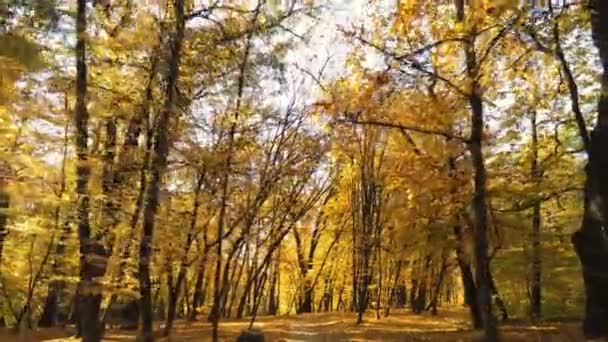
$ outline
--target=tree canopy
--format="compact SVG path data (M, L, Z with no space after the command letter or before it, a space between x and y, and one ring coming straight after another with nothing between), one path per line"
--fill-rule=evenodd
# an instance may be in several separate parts
M586 337L608 337L607 266L601 261L608 253L604 225L608 213L607 104L608 6L601 1L414 1L360 1L342 8L331 1L170 1L143 3L129 0L78 2L0 2L0 218L0 324L21 331L39 327L72 326L83 341L100 341L107 325L136 330L142 342L171 334L175 320L209 321L213 341L221 339L223 319L247 319L253 328L258 316L349 311L360 325L372 312L378 320L409 305L413 314L440 314L443 309L467 306L471 328L482 330L485 341L501 340L500 323L514 317L538 323L546 319L580 317ZM163 321L161 332L154 332L154 321Z

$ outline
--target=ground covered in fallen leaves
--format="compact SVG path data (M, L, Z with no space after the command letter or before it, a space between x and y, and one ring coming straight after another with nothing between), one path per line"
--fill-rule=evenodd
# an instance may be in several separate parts
M272 317L260 317L253 327L263 330L267 341L286 342L301 342L368 341L474 341L481 335L477 332L471 331L468 322L466 313L461 311L443 311L437 316L425 315L414 315L405 310L393 311L389 317L377 319L372 311L368 314L363 324L357 325L355 321L355 315L351 313L321 313ZM501 335L504 341L532 342L536 341L549 342L584 341L580 329L580 323L573 320L557 320L535 325L521 321L510 321L501 325ZM25 335L18 335L7 329L0 329L0 342L9 341L52 341L56 342L77 340L70 336L74 331L55 329L43 329L32 331ZM178 322L170 338L157 339L161 341L210 341L210 324L202 322ZM249 326L249 320L228 320L221 323L220 335L223 341L233 341L240 332ZM135 332L108 330L104 341L112 342L135 341Z

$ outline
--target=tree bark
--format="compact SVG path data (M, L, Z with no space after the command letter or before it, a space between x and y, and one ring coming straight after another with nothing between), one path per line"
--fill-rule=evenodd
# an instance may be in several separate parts
M278 291L277 289L280 270L280 251L279 249L277 259L274 263L272 267L272 274L271 279L269 283L268 306L268 315L276 315L278 308L278 294L277 296Z
M541 201L537 199L533 205L531 238L532 246L531 274L530 295L530 311L531 317L534 321L541 319L541 276L542 266L541 243L541 236L540 232L541 226ZM531 112L532 150L531 173L536 190L534 196L540 196L541 179L542 175L538 163L538 145L537 122L537 116L536 111Z
M491 292L490 283L488 278L489 268L487 229L486 186L487 177L483 151L484 111L482 99L483 92L477 81L479 70L475 48L476 27L472 27L470 36L464 43L464 51L466 63L467 76L471 83L470 92L467 99L470 105L471 127L468 145L474 174L474 189L472 206L474 215L473 227L474 231L474 248L475 270L478 300L482 319L485 341L491 342L499 340L496 320L492 313ZM457 1L457 8L458 21L464 21L464 1Z
M489 271L488 258L488 244L486 232L486 173L482 147L483 125L483 107L481 98L477 93L476 85L469 99L471 107L471 119L472 125L470 142L469 146L474 170L474 197L473 201L474 221L474 230L475 270L478 299L478 304L480 308L486 341L490 342L498 340L498 333L495 319L492 312L491 305L491 297L490 286L488 276ZM475 52L471 50L468 54L470 57Z
M591 135L586 172L587 177L584 189L584 212L581 228L573 234L572 241L578 256L581 262L586 295L585 314L583 325L584 334L588 338L597 338L608 337L608 281L608 264L604 261L608 259L608 238L605 231L606 221L608 217L608 176L608 134L608 23L605 19L608 15L608 2L599 0L589 0L588 4L591 10L591 22L593 39L595 44L598 48L603 69L600 99L598 105L598 116L597 123ZM584 141L587 133L586 129L579 129Z
M10 196L7 192L2 189L3 183L2 185L3 180L0 179L0 263L2 260L2 255L4 242L7 235L8 212L10 201Z
M470 308L471 320L474 328L478 329L482 328L482 320L481 315L477 301L477 288L471 268L470 262L468 261L464 251L464 243L462 233L462 228L457 225L453 227L456 238L456 248L457 260L460 270L464 291L464 296L465 304Z
M76 171L76 184L77 206L76 216L78 224L78 233L80 245L80 270L79 274L80 280L78 285L77 324L79 334L85 342L95 342L100 340L103 334L103 326L98 318L101 301L101 290L98 281L104 274L107 261L106 250L97 237L91 235L89 216L90 209L88 188L90 169L88 158L88 128L89 114L87 108L87 74L86 51L86 34L87 24L85 0L78 0L77 4L76 25L76 103L74 113L74 118L76 130L75 145L77 158Z
M152 324L153 319L150 268L152 252L152 244L155 221L155 215L158 207L161 179L166 167L169 148L169 127L171 123L171 115L175 113L175 107L177 99L176 91L179 75L179 68L185 28L184 7L184 0L176 0L174 5L175 25L175 35L172 40L169 59L165 102L156 123L156 135L151 164L151 174L146 189L146 201L143 211L143 226L139 254L140 259L138 268L141 298L140 303L140 311L142 327L139 339L143 342L153 341Z

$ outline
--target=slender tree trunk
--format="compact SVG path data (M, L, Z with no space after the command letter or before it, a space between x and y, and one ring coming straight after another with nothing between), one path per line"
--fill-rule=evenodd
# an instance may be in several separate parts
M236 281L234 284L229 304L227 308L226 315L226 317L231 317L232 309L238 293L237 289L239 289L240 284L242 277L243 271L245 267L245 261L241 262L239 266L238 265L238 270L235 276L236 277Z
M411 284L410 288L409 299L410 307L412 312L415 313L416 309L416 295L418 292L419 280L418 282L419 273L417 269L418 267L418 261L414 260L412 264L411 276L410 278Z
M169 336L175 316L176 305L180 295L180 291L187 274L188 262L188 254L195 237L198 214L198 210L200 206L200 201L199 196L205 176L202 172L198 177L195 189L193 205L191 213L190 224L184 247L184 254L181 261L175 285L170 284L170 286L173 290L169 292L169 303L167 316L164 333L163 331L164 336Z
M192 303L193 309L188 319L191 321L195 321L197 318L197 310L203 303L202 299L203 297L203 284L205 276L205 270L206 258L202 256L197 269L196 278L193 292Z
M242 318L244 314L247 301L249 297L251 291L251 287L253 276L253 272L255 272L254 266L252 265L247 273L247 275L244 289L239 302L237 309L236 318ZM250 248L247 246L247 250ZM247 245L250 243L246 242ZM247 260L244 261L247 262ZM247 254L248 256L248 251Z
M500 312L501 314L501 320L507 320L509 316L508 315L508 311L506 305L502 299L499 292L494 280L492 273L488 269L488 276L487 276L490 282L490 288L491 294L494 299L496 306Z
M172 277L173 270L171 266L167 274L167 298L168 302L166 318L165 323L165 328L163 331L163 336L168 337L172 328L176 313L178 298L179 300L179 287L181 287L180 275L178 275L178 278L174 285L173 276Z
M251 329L257 317L258 310L262 295L263 291L266 281L267 277L267 273L265 271L254 288L253 299L253 304L250 323L249 325L249 329Z
M437 315L437 309L439 298L444 281L447 271L448 267L446 257L444 253L442 253L442 261L437 279L434 285L434 288L432 292L431 299L426 309L427 310L432 309L432 315Z
M392 286L390 288L389 296L385 310L384 315L386 317L388 317L390 313L390 309L394 302L394 298L397 294L396 290L398 285L401 273L402 265L402 260L398 260L395 267L395 275Z
M542 267L541 242L541 236L540 232L541 226L541 201L536 199L533 206L531 239L532 245L531 279L530 290L530 308L531 318L536 321L541 318L541 271ZM532 144L532 150L531 173L536 190L535 196L539 196L542 175L538 163L538 145L537 122L537 115L535 110L531 114Z
M8 212L10 201L10 196L7 192L2 189L4 180L0 179L0 264L2 260L2 255L4 242L8 233L7 229L8 221Z
M219 340L219 322L221 314L220 309L221 293L220 286L222 270L222 241L224 233L224 229L229 186L229 176L231 171L233 154L234 142L236 131L236 125L239 118L239 112L241 109L241 102L246 79L245 74L249 57L253 35L255 30L251 29L248 36L243 59L241 63L239 72L237 102L235 108L234 119L230 127L228 138L228 148L222 184L222 193L220 211L218 219L217 234L216 267L214 281L214 300L210 315L212 326L212 340L215 342ZM257 22L261 1L255 9L253 21L253 26Z
M277 257L272 268L272 274L271 279L269 283L268 306L268 315L276 315L278 307L277 294L277 287L279 276L280 270L279 257ZM280 250L278 254L280 256Z
M45 300L44 308L39 321L38 325L42 327L50 327L58 325L62 325L68 320L69 308L65 302L67 297L65 292L66 288L66 283L64 279L54 279L49 282L47 296ZM54 258L52 268L52 274L56 276L61 277L66 275L65 269L65 263L64 256L66 248L66 242L71 232L71 228L68 218L64 220L54 252ZM56 220L59 220L60 212L59 207L56 210Z
M431 258L428 255L425 259L424 265L418 281L418 291L414 300L412 303L414 309L414 313L419 314L425 309L427 296L427 288L429 276L429 270Z
M358 282L360 270L360 257L361 253L358 230L359 224L359 217L358 213L360 204L358 190L356 184L351 184L351 203L350 203L352 227L352 246L353 246L351 255L352 273L351 310L356 313L358 306L358 300L359 286ZM350 165L354 167L353 163Z
M66 284L64 279L52 279L49 283L43 311L40 319L38 325L42 327L49 327L65 323L68 317L69 312L69 308L65 306L64 302L66 298L65 287ZM66 242L70 235L71 231L70 218L65 217L63 222L53 257L52 274L60 277L66 275L64 255L66 250ZM69 122L65 124L63 152L60 174L60 186L57 195L60 200L67 188L65 171L69 141ZM55 229L60 230L59 226L61 218L61 206L57 206L55 210ZM64 100L64 108L66 115L69 110L68 98L66 93Z
M185 30L184 7L184 0L176 0L174 9L175 15L175 35L172 41L168 67L166 94L165 102L163 108L159 114L156 127L156 135L151 164L151 175L146 188L146 201L143 211L143 227L139 255L140 259L138 267L141 297L140 302L140 310L142 326L140 338L142 342L153 341L152 328L152 322L153 318L150 271L150 267L152 252L152 243L155 221L155 216L158 205L161 179L165 169L169 150L169 128L177 99L176 89L178 81L182 44Z
M226 266L224 267L221 285L221 289L219 307L219 313L224 317L228 317L227 315L228 313L226 309L228 298L229 293L231 289L235 276L235 272L231 272L231 270L236 268L237 261L235 257L239 252L244 242L244 237L237 240L231 250L226 259ZM233 291L236 291L238 283L234 285Z
M190 314L188 318L189 321L195 321L197 318L197 309L204 304L204 286L206 266L207 260L207 256L208 224L205 224L203 228L202 239L202 255L199 260L197 268L196 278L193 292L192 303L193 309Z

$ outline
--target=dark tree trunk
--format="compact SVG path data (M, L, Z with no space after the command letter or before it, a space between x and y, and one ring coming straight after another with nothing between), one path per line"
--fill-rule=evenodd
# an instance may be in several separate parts
M313 310L313 289L310 280L306 280L304 283L302 291L302 301L298 309L298 313L311 313Z
M184 254L181 261L180 266L175 284L172 283L172 277L168 277L169 293L169 303L167 316L164 333L164 336L168 336L172 328L175 317L176 304L180 296L180 291L181 289L187 274L188 262L188 254L195 237L196 231L196 226L198 215L198 210L200 206L200 201L199 196L205 177L205 173L202 173L198 176L195 189L193 205L191 214L189 230L186 239L184 247Z
M411 283L409 295L409 300L411 311L414 312L416 311L416 296L418 292L419 280L418 282L419 273L417 270L418 265L418 261L413 261L412 265L411 278Z
M432 292L431 299L426 309L427 310L431 309L432 315L437 315L437 308L441 291L447 271L448 267L446 258L444 253L442 255L442 261L437 279L434 285L434 288Z
M238 318L242 318L245 312L247 302L250 296L253 276L253 272L255 272L254 268L250 266L250 269L248 273L242 295L241 296L237 310L236 317Z
M76 31L76 104L74 112L74 118L76 130L75 146L77 158L76 173L77 215L78 231L80 246L80 280L78 285L77 324L79 334L85 342L92 341L99 341L103 334L103 326L98 318L101 301L102 297L100 291L95 289L95 283L104 275L107 261L106 250L97 237L92 237L89 220L89 200L88 187L90 170L88 158L88 123L89 115L87 109L87 75L86 52L86 33L87 25L85 0L77 0Z
M181 285L183 278L180 280L180 274L174 285L173 281L172 270L171 268L168 273L167 280L167 295L168 300L167 313L165 323L165 328L163 332L163 336L169 336L171 330L175 319L178 299Z
M157 120L155 141L151 163L151 175L146 188L146 201L143 211L143 227L139 255L140 259L138 268L141 298L140 303L140 311L142 327L140 338L142 342L153 341L152 328L153 316L150 271L150 265L152 253L152 245L156 211L158 206L161 179L166 167L169 145L169 128L177 97L176 91L178 80L181 51L185 28L184 7L184 0L176 0L174 9L175 13L175 35L172 41L168 67L166 94L164 105Z
M531 318L536 321L541 318L541 273L542 266L541 243L541 236L540 232L541 224L541 201L536 198L533 208L531 240L532 244L531 276L530 293L530 310ZM542 175L538 163L538 145L537 122L537 116L535 110L531 114L532 144L532 150L531 173L536 190L534 195L539 196Z
M251 316L249 328L250 329L252 328L257 316L259 306L267 278L267 266L257 283L254 287L254 292L252 296L253 300Z
M271 279L269 283L268 306L268 315L276 315L278 309L277 290L277 286L279 275L280 270L280 266L279 259L277 259L274 264L272 268L272 275Z
M460 226L454 226L454 233L456 237L456 249L457 259L460 270L464 291L464 296L465 304L469 307L473 326L476 329L480 329L482 326L481 314L479 310L479 306L477 303L477 287L475 283L473 273L470 265L464 252L462 229Z
M2 189L3 184L4 180L0 179L0 263L2 260L3 245L7 234L8 212L10 202L10 198L9 194Z
M484 339L488 342L499 341L496 319L492 314L491 291L490 282L488 278L489 268L487 229L486 186L486 169L483 152L484 109L482 99L483 91L478 83L479 69L475 48L475 40L476 30L474 26L470 32L471 37L463 43L467 75L471 83L470 92L467 96L470 107L471 128L468 145L470 153L474 176L473 210L474 218L473 224L474 236L474 254L478 304L481 314L484 331ZM456 2L458 21L464 21L464 5L463 1Z
M203 284L205 276L205 272L206 258L204 254L200 260L197 269L196 278L193 292L192 303L193 308L188 319L191 321L195 321L197 318L197 309L204 304L203 297Z
M242 237L236 240L226 259L226 264L223 271L222 279L221 284L220 299L218 309L219 314L223 317L228 317L226 308L228 300L228 296L235 277L235 272L231 272L231 270L236 268L236 264L235 255L239 254L239 252L244 245L244 239L246 238ZM235 292L238 285L238 282L235 286Z
M473 201L474 221L474 229L475 269L478 300L478 304L480 308L486 341L490 342L498 340L498 335L496 322L492 312L491 303L491 291L490 282L488 278L489 273L488 246L486 227L486 173L482 147L483 125L483 109L481 97L476 94L476 88L470 98L472 127L471 132L471 140L469 145L474 169L474 197ZM474 51L471 49L469 56L473 55Z
M599 0L590 0L592 32L595 45L598 47L603 68L602 86L598 108L598 117L596 126L591 134L588 152L588 163L586 169L587 177L585 187L584 215L581 228L573 234L572 241L582 265L586 296L585 315L583 327L584 333L587 338L597 338L608 337L608 281L608 253L608 239L604 228L608 215L608 140L608 22L606 18L608 14L608 2ZM586 136L586 129L579 128L584 141Z
M118 157L117 167L114 173L113 185L114 191L118 191L117 204L120 207L121 189L129 188L128 177L129 173L137 170L139 165L139 186L134 209L130 219L130 234L119 244L120 264L116 281L120 282L124 280L128 260L130 256L130 248L136 234L145 192L146 182L146 173L148 166L152 147L153 129L146 123L150 121L150 109L153 98L154 81L157 75L160 53L156 52L150 57L150 68L144 98L141 105L141 111L130 119L125 135L121 152ZM139 324L139 304L136 298L130 297L125 299L126 303L120 306L121 329L136 330ZM144 157L140 161L136 156L138 140L142 133L144 127L146 128L145 135L145 150ZM157 50L160 49L161 41L164 29L161 29ZM133 273L134 278L138 278L137 272ZM117 299L109 300L112 304Z
M411 304L412 304L413 312L419 315L425 309L427 296L427 283L431 256L427 256L423 266L422 271L419 275L417 286L417 291L416 295Z
M238 270L236 275L233 274L233 277L236 277L236 282L232 283L234 288L232 292L230 300L230 304L228 306L226 313L226 317L231 317L232 310L234 303L236 300L238 292L237 289L239 288L243 273L244 267L245 269L246 258L240 262L240 266L238 266Z

